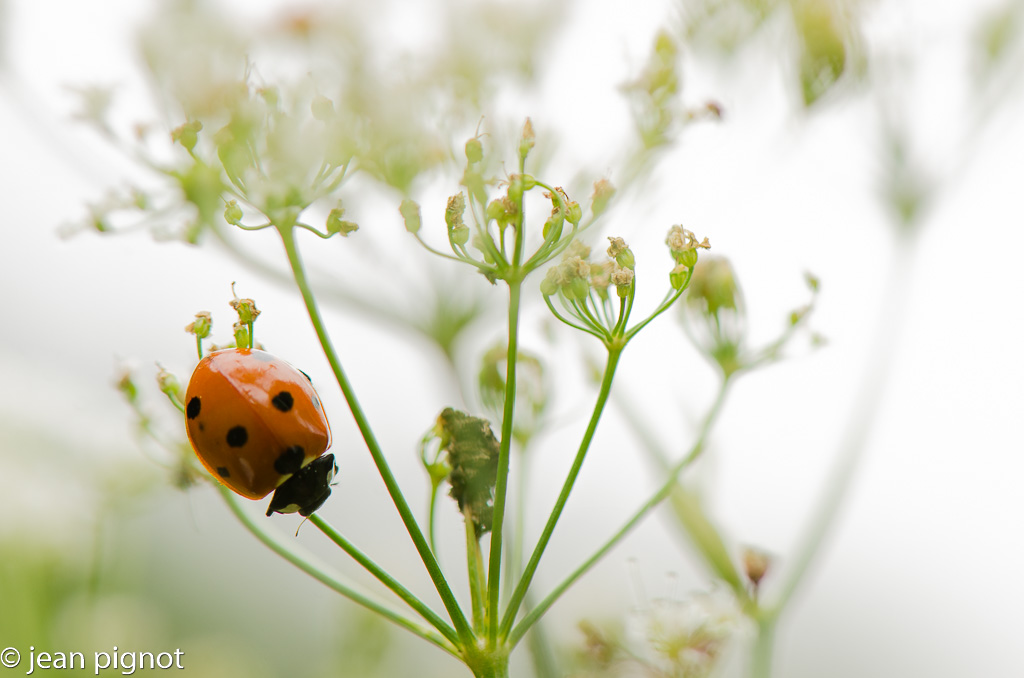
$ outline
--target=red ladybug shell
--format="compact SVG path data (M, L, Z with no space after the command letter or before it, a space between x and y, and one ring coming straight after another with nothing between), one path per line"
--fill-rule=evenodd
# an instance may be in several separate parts
M244 349L226 349L209 354L199 362L190 380L185 396L187 436L199 459L211 474L236 493L251 499L261 499L277 488L302 468L323 455L331 444L330 428L319 399L307 376L286 362L260 350Z

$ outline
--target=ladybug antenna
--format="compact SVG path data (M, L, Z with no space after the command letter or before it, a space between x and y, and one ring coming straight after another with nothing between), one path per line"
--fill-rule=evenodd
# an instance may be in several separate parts
M309 516L305 516L297 528L295 533L295 537L297 537L302 526L309 520Z

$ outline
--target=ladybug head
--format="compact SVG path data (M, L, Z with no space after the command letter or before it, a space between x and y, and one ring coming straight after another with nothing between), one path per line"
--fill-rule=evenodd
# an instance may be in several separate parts
M331 494L331 482L337 472L334 454L326 454L314 460L296 472L276 489L269 505L266 515L270 516L274 513L297 513L306 517L317 511Z

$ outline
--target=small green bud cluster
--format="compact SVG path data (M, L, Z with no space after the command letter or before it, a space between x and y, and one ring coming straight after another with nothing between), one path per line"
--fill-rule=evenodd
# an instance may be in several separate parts
M783 349L798 328L804 325L814 308L814 303L820 284L816 277L807 273L805 280L813 297L809 303L790 312L784 329L779 337L762 348L753 351L746 347L747 328L745 306L741 289L729 260L720 257L709 257L698 262L694 268L686 302L683 306L682 318L688 335L698 349L717 365L725 378L742 370L747 370L779 359ZM823 342L819 336L811 334L811 342L815 347Z
M233 325L233 343L226 346L220 347L210 344L211 351L229 347L248 348L260 348L259 344L254 341L253 334L253 328L255 321L261 312L257 307L253 299L247 298L239 298L234 290L234 282L231 287L233 297L228 304L237 312L238 320ZM195 336L198 355L202 359L203 351L203 341L211 336L212 328L212 314L207 311L202 311L195 314L195 319L184 328L186 332Z
M520 164L519 172L508 174L503 180L483 176L484 147L479 133L465 143L466 168L461 181L466 190L450 197L444 214L449 244L456 259L474 266L492 282L519 280L565 251L578 233L606 211L616 191L607 178L595 182L591 202L591 221L583 224L583 210L577 201L571 200L562 188L551 186L525 171L525 160L537 142L531 120L526 120L518 148ZM541 243L531 255L524 248L530 236L536 241L536 236L528 233L523 208L527 192L542 188L545 198L551 201L551 211L540 228ZM399 208L407 229L428 249L443 256L450 256L433 249L420 236L419 206L407 198ZM585 273L573 285L576 294L586 296ZM505 193L487 198L489 186L505 186ZM623 295L628 285L622 273L616 277Z
M610 237L607 252L609 258L598 263L589 262L591 249L578 240L574 240L563 254L561 262L548 270L540 288L550 306L550 297L557 295L567 312L583 325L587 331L609 341L623 332L635 290L635 256L622 238ZM613 304L609 292L611 286L615 287L618 304Z
M326 233L300 221L303 212L313 203L335 192L345 177L353 153L342 140L349 137L344 116L337 114L332 99L318 93L310 95L308 88L298 87L283 93L273 86L256 86L247 79L225 84L215 108L197 114L205 119L189 118L171 132L171 139L188 151L193 163L186 168L167 170L167 176L178 183L185 202L194 206L198 215L185 234L193 242L205 227L216 226L219 207L228 193L234 196L225 206L223 216L226 223L248 230L272 227L287 229L298 226L325 238L335 234L348 235L358 227L334 210L328 218ZM243 224L242 204L246 213L260 213L266 218L264 224L247 226Z
M698 259L697 249L711 249L707 238L699 242L694 234L680 225L675 225L670 228L665 241L677 266L670 273L670 282L673 288L678 290L683 287Z
M702 312L712 316L716 322L721 323L720 314L724 311L738 312L742 307L740 291L731 265L728 260L722 257L711 257L701 262L695 269L688 296L688 303L698 306Z
M743 364L743 353L746 330L746 319L743 298L731 265L724 257L709 257L698 262L694 267L684 310L684 319L697 346L728 376L740 369Z
M679 118L679 97L681 90L681 77L679 73L679 49L673 38L665 31L657 35L649 57L641 73L631 82L626 85L624 90L632 105L634 121L645 148L653 148L666 144L671 140Z
M561 261L558 265L548 269L545 279L541 284L541 291L546 297L558 293L568 299L578 301L584 300L590 294L591 278L591 265L589 259L591 249L579 240L573 240L563 254Z
M666 240L677 266L670 274L671 288L662 302L650 316L633 328L626 328L635 295L636 274L634 253L621 237L609 237L608 259L599 263L589 262L590 248L575 240L564 252L561 262L548 270L540 289L550 309L563 322L598 337L609 347L622 346L644 326L676 301L689 283L693 266L696 262L696 249L710 247L706 238L699 242L693 233L679 226L673 226ZM553 305L551 297L557 297L568 317L563 316ZM618 304L613 303L608 289L615 286Z
M434 436L440 440L440 447L447 452L450 471L448 481L451 487L450 495L457 503L466 520L473 523L478 537L492 529L493 493L497 478L497 467L499 452L499 444L486 420L466 414L449 407L442 411L438 417L434 429Z

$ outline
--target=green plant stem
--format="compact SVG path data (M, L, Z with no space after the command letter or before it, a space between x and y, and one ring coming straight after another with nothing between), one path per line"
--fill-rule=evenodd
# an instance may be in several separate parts
M730 586L737 598L745 602L749 599L744 579L735 567L730 553L717 528L704 513L695 494L672 479L663 489L670 494L675 516L690 542L711 571ZM703 454L705 447L703 443L707 428L717 415L724 402L731 381L731 377L723 377L717 396L707 418L699 442L674 467L669 464L667 455L649 434L648 427L624 401L619 403L620 410L636 436L660 468L672 478L677 477L680 470L693 463Z
M512 594L511 583L522 573L525 529L525 508L527 504L527 490L531 457L527 446L520 450L516 487L516 520L513 536L513 546L509 550L505 592L506 598ZM557 678L561 675L550 638L543 627L542 620L538 619L526 636L526 640L535 678ZM535 601L528 591L524 601L524 609L529 610L533 608Z
M437 499L438 498L440 485L439 483L432 482L428 507L428 541L431 551L436 553L436 543L435 526Z
M291 229L278 228L297 285L300 291L316 333L356 423L393 502L415 546L463 644L469 648L473 645L473 632L450 587L392 472L346 375L328 334L311 289Z
M499 616L500 584L504 520L506 502L516 391L516 372L518 349L518 330L522 281L517 279L509 282L508 342L506 364L506 385L498 465L493 507L493 515L488 567L488 599L487 603L488 623L488 639L493 648L497 639Z
M465 519L468 576L472 609L472 619L474 627L479 633L486 620L484 609L484 600L487 594L486 583L482 578L484 568L482 552L473 520Z
M371 574L419 614L453 644L458 644L459 639L453 628L442 619L430 608L356 547L321 517L317 514L310 515L308 520Z
M525 244L524 232L525 216L524 196L520 195L514 233L512 261L504 277L509 287L508 324L508 342L506 354L506 383L501 436L493 505L491 539L489 552L487 585L488 643L492 651L496 646L499 613L504 517L506 504L511 445L513 436L514 412L517 380L516 373L518 358L518 338L521 294L523 280L529 269L521 268ZM519 175L525 172L525 155L520 154L519 165Z
M727 382L723 382L713 404L705 416L696 440L683 458L671 467L666 466L667 476L664 482L654 494L637 509L627 522L606 541L599 549L580 565L522 618L509 635L509 647L514 647L533 624L537 622L563 593L615 546L654 508L660 504L675 488L679 477L700 455L705 446L707 438L724 404L727 391ZM639 423L634 420L630 424L635 426Z
M275 536L266 530L245 511L234 493L218 483L217 488L230 509L242 524L267 547L298 568L348 599L376 613L454 656L461 659L457 646L441 635L398 612L385 603L359 591L353 586L331 573L323 566L316 562L312 556L303 553L294 545L285 545Z
M591 443L610 393L616 368L620 359L623 345L608 349L608 357L597 400L589 423L571 468L540 537L509 602L502 621L500 632L502 637L507 638L512 628L521 605L544 552L552 535L573 487Z
M775 626L775 621L767 618L760 618L757 624L757 634L755 640L751 659L750 674L751 678L770 678L772 671L772 662L774 646Z

